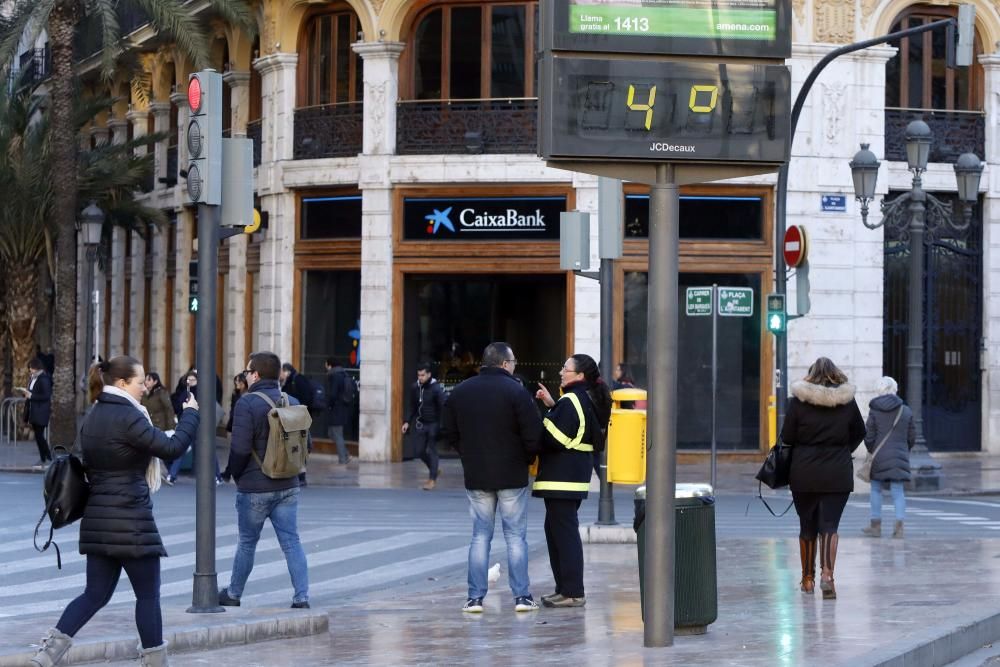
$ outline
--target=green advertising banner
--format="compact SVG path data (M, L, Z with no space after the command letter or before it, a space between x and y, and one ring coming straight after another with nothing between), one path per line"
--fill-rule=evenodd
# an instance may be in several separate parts
M712 3L696 0L569 0L569 32L576 34L595 34L708 39L747 40L772 43L777 37L777 9L774 0L722 0Z

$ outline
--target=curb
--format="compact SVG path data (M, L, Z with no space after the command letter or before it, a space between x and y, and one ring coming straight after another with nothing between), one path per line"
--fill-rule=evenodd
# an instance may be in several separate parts
M287 615L279 617L252 619L211 626L191 626L164 635L170 654L203 649L215 649L227 646L247 644L272 640L302 637L329 632L329 616L325 613ZM130 636L84 641L73 645L60 664L67 665L138 659L137 638L134 634ZM22 667L28 663L36 651L0 655L0 667Z
M911 639L904 638L851 662L855 665L866 664L875 667L911 667L917 665L931 667L943 667L995 641L1000 635L1000 613L993 613L985 617L972 620L964 620L954 628L934 638L921 642L914 646Z

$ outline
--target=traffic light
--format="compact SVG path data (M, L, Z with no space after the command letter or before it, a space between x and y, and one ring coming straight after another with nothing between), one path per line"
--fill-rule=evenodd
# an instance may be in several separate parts
M787 322L787 315L785 307L785 294L772 293L768 295L766 300L767 304L767 327L770 332L775 335L781 335L785 333Z
M187 202L193 204L222 205L222 76L212 69L190 74L187 95L191 114L187 132L187 144L189 160L187 171Z
M194 313L198 312L199 296L198 269L198 260L193 260L189 262L189 312Z

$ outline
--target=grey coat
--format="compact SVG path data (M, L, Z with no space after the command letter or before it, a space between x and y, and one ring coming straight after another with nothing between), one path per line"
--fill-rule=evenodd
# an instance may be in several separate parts
M916 435L912 413L909 407L905 405L900 397L894 394L887 394L875 398L869 403L870 411L866 425L865 446L869 452L873 452L892 426L901 405L902 411L898 422L872 463L871 479L881 481L910 481L909 450L914 446Z

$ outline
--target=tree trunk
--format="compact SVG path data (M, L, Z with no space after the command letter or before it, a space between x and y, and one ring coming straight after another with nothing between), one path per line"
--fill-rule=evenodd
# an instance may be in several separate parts
M55 364L53 383L52 415L50 423L50 444L70 448L74 440L76 428L75 401L75 351L77 280L76 244L77 174L76 162L77 138L73 121L73 106L75 82L73 67L74 29L78 18L76 0L60 0L50 13L48 31L52 60L50 115L54 173L61 175L52 182L53 200L53 217L56 229L55 319L53 333Z
M7 287L8 329L12 351L12 385L18 387L26 387L30 374L28 365L35 355L37 314L38 306L37 297L39 285L39 268L35 262L15 262L7 265L9 275L17 277L16 285L11 281Z

